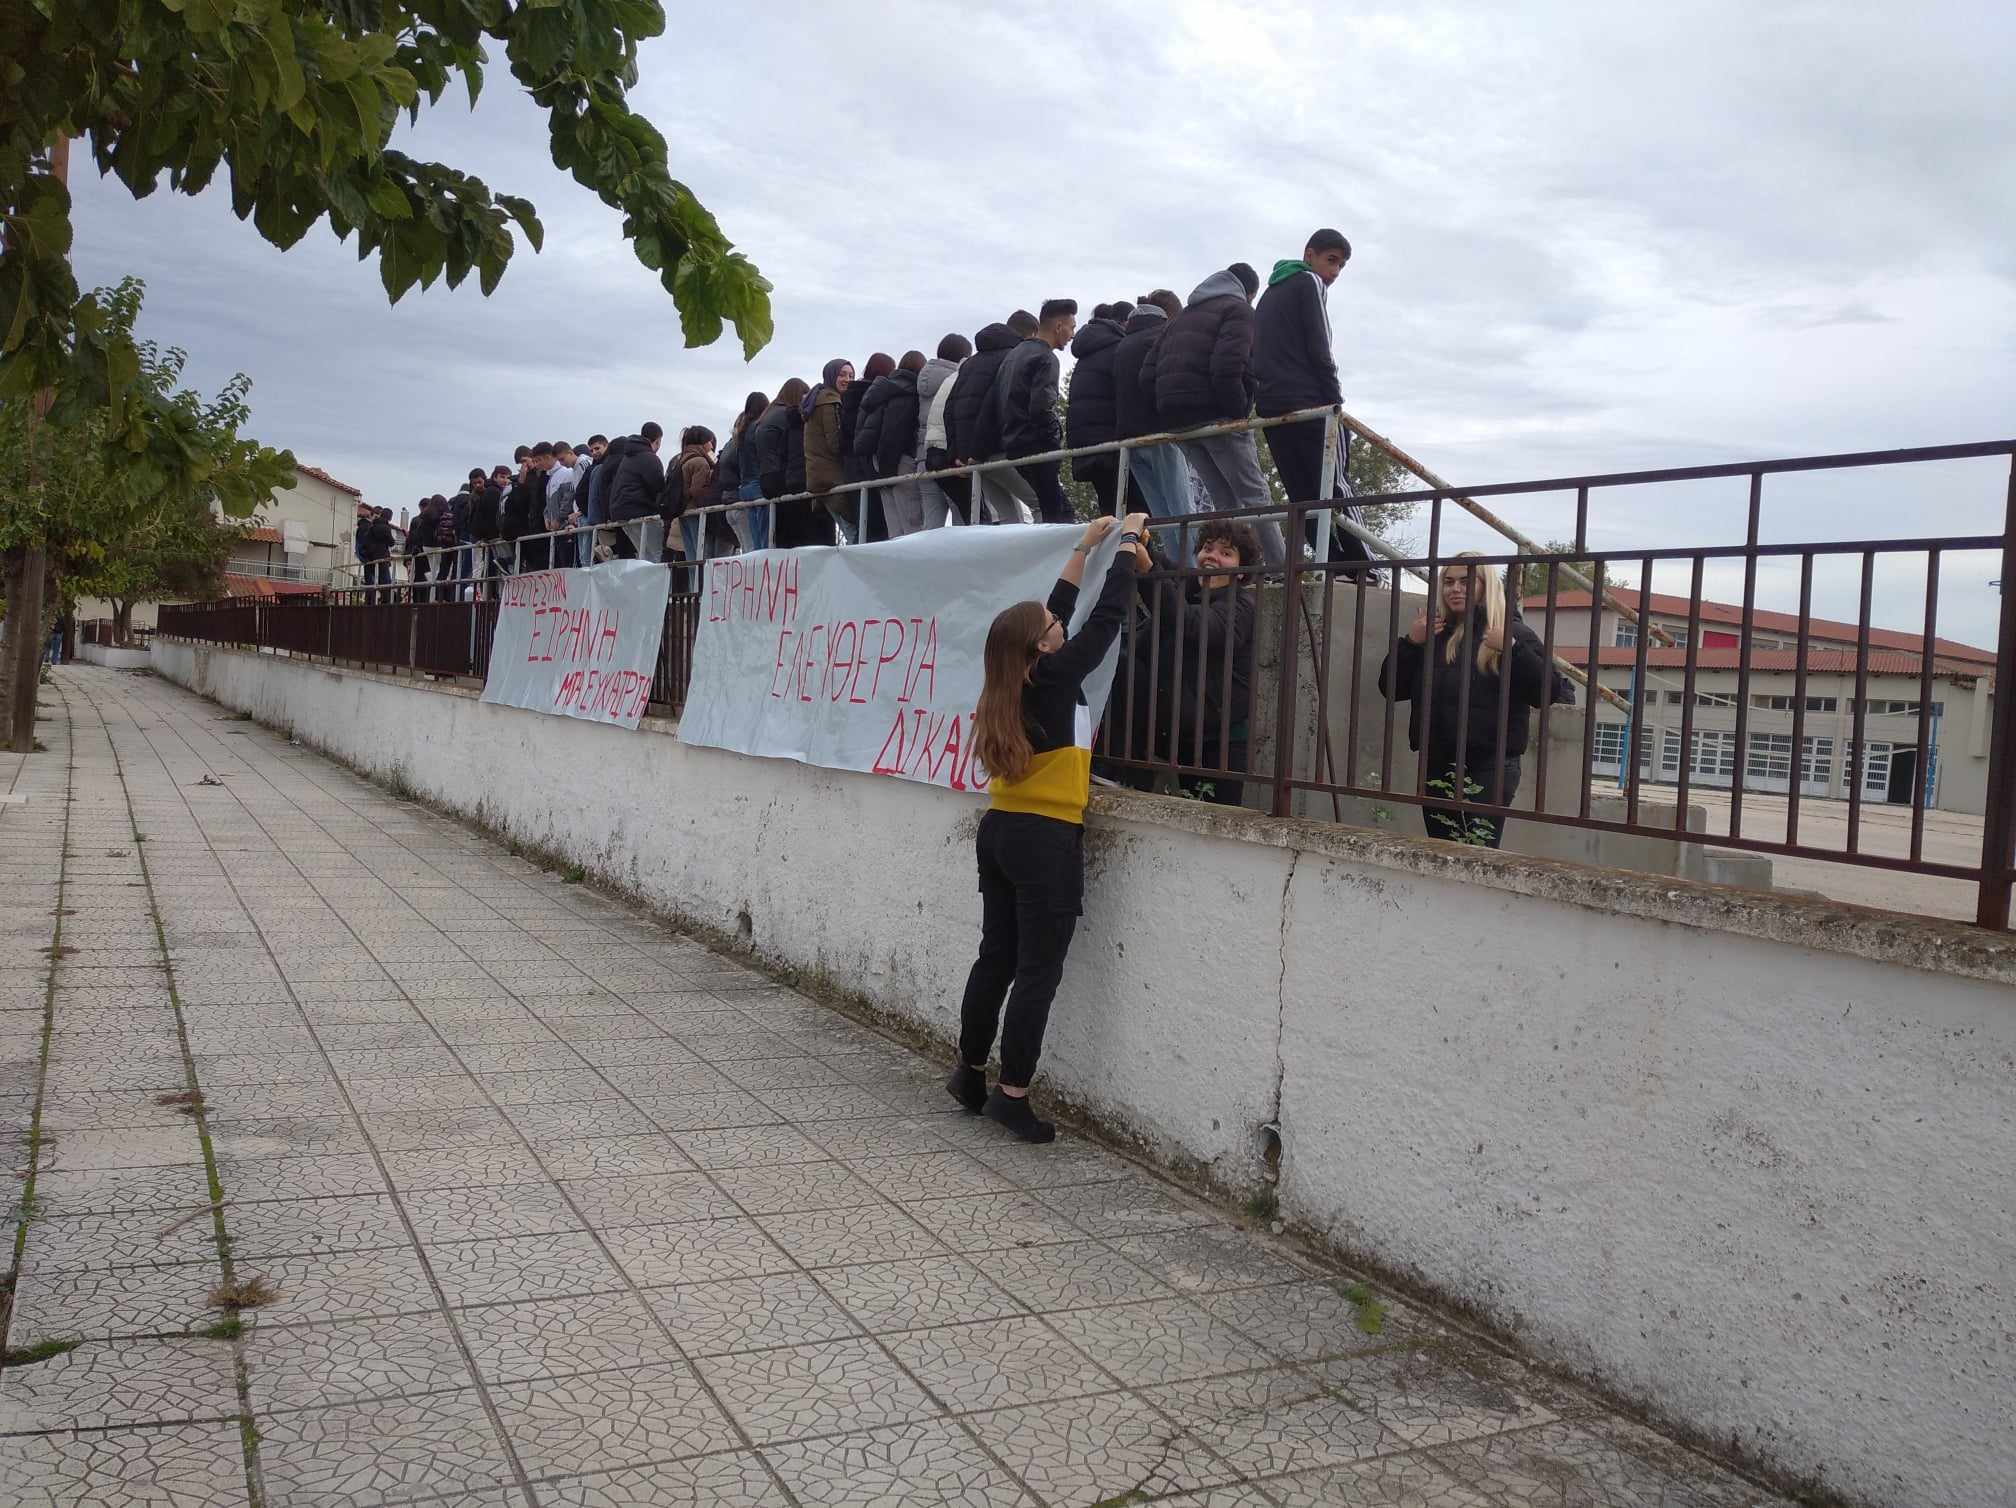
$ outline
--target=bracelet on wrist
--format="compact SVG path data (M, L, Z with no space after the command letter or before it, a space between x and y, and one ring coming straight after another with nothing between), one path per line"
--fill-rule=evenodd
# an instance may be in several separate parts
M1131 544L1139 544L1141 537L1137 532L1125 532L1120 537L1120 543L1124 545Z

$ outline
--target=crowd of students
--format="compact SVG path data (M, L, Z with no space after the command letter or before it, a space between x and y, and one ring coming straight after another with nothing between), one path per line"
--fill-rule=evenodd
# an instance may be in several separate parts
M1095 307L1081 328L1076 301L1057 298L922 351L827 361L815 384L793 376L772 395L750 392L722 436L702 424L683 428L668 463L665 431L653 421L629 436L519 445L511 465L472 469L455 494L423 498L404 542L411 580L445 596L472 575L588 563L584 555L635 556L652 517L667 524L666 558L886 539L949 524L1073 519L1056 453L1341 403L1328 311L1328 290L1351 256L1348 240L1331 228L1311 234L1301 256L1277 262L1265 280L1244 262L1210 274L1184 300L1165 288ZM1236 429L1128 450L1129 493L1155 518L1265 506L1272 500L1252 431ZM1304 503L1321 498L1326 428L1320 419L1269 428L1269 446L1289 497ZM1093 488L1105 512L1117 501L1119 454L1074 458L1073 475ZM392 548L360 523L357 551L369 584L383 583ZM1281 566L1285 547L1279 526L1263 519L1252 527L1265 564ZM1339 451L1330 497L1342 506L1350 496ZM1068 348L1076 361L1066 392L1058 353ZM967 476L930 475L983 462L1001 463ZM1355 538L1339 534L1341 556L1364 558ZM772 502L705 515L710 504ZM1187 567L1194 555L1187 536L1174 547ZM554 531L592 528L597 533L547 540Z

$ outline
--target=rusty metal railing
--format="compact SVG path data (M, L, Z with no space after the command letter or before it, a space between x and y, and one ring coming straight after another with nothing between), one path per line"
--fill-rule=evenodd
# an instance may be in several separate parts
M1988 560L1983 577L2016 582L2016 440L1402 492L1354 500L1366 511L1420 502L1428 507L1426 553L1406 554L1359 527L1394 589L1343 580L1363 564L1301 555L1232 572L1164 560L1142 582L1139 608L1127 627L1100 743L1101 769L1114 778L1292 815L1322 800L1420 808L1430 834L1493 847L1513 821L1925 876L1974 886L1977 924L2006 930L2016 881L2016 704L1999 675L2016 660L2016 596L2000 598L1994 654L1953 652L1938 638L1940 589L1956 559ZM495 585L509 565L475 548L476 575L283 599L163 606L160 634L444 677L483 677L496 618ZM2010 464L2001 533L1766 543L1762 523L1771 476L1986 458ZM1748 484L1742 539L1711 545L1618 551L1591 547L1591 503L1613 489L1716 478ZM1519 617L1496 673L1472 674L1474 647L1414 645L1400 586L1411 577L1433 582L1460 557L1459 571L1538 578L1531 613ZM1576 522L1568 549L1458 554L1445 545L1448 511L1484 497L1572 498ZM1943 764L1984 772L1979 852L1970 858L1931 852ZM676 714L683 703L697 629L694 593L677 591L670 601L652 693L655 710ZM1871 621L1879 569L1923 561L1925 591L1908 653ZM1798 609L1788 649L1759 646L1759 567L1769 561L1798 566ZM1305 520L1336 506L1331 499L1150 521L1158 537L1271 516L1299 541ZM1706 570L1713 563L1741 564L1742 599L1733 621L1718 621L1735 646L1704 651ZM1856 571L1857 620L1820 633L1812 614L1816 571L1835 562ZM1650 612L1653 575L1661 567L1686 574L1685 614ZM1599 630L1614 601L1644 621L1630 644L1605 655ZM1728 790L1725 831L1696 826L1694 801L1710 786ZM1575 715L1558 700L1564 667L1596 691ZM1561 602L1576 562L1589 564L1587 605ZM1941 697L1963 701L1972 720L1959 747ZM1642 584L1635 609L1615 596L1625 571ZM1583 718L1573 747L1554 736L1558 718ZM1734 671L1734 688L1703 692L1703 677ZM1823 814L1843 827L1838 844L1816 835ZM1586 614L1582 648L1562 630ZM1598 796L1593 779L1615 777L1615 795ZM1530 767L1531 805L1514 805ZM1562 760L1573 764L1566 794L1557 789ZM1259 641L1271 633L1271 663L1262 668ZM1877 803L1909 821L1879 823Z

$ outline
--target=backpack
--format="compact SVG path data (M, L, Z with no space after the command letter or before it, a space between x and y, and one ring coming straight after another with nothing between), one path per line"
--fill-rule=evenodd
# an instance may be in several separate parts
M686 509L689 501L685 489L685 469L683 459L675 459L674 464L666 470L659 498L659 514L668 520L680 517Z

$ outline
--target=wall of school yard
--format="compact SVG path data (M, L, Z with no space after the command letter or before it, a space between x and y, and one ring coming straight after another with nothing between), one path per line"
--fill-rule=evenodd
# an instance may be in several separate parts
M1048 1037L1045 1082L1170 1165L1236 1189L1263 1179L1261 1126L1279 1123L1284 1217L1514 1330L1531 1350L1774 1467L1870 1505L1990 1504L2016 1479L2016 1370L2008 1319L2016 1281L2016 940L1819 902L1724 890L1140 796L1100 796L1088 828L1089 901ZM758 959L816 975L948 1040L978 932L970 853L979 805L951 792L686 746L660 725L632 732L481 704L470 695L288 659L156 640L159 673L438 804L541 846L678 917L746 939Z

